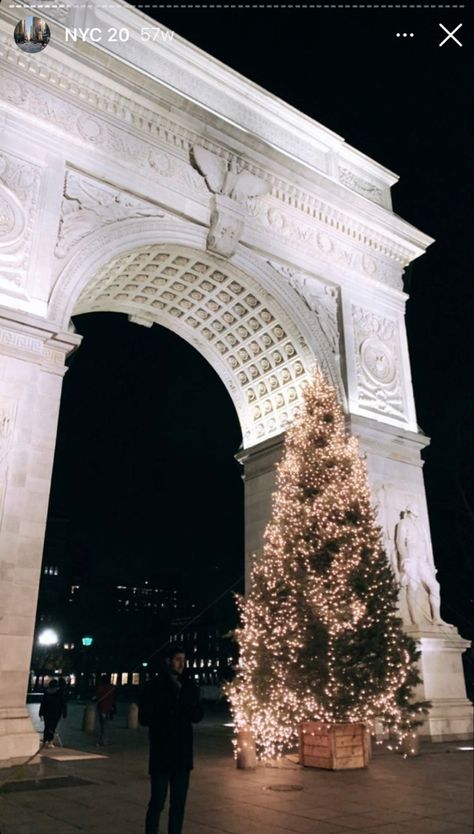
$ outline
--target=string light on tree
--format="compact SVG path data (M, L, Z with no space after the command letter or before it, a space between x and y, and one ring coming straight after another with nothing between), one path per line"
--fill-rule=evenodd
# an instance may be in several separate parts
M273 498L273 517L265 532L263 556L252 565L250 595L238 600L242 626L236 633L241 652L236 678L227 687L236 732L252 731L259 759L276 758L297 744L300 723L307 721L363 723L371 725L376 717L393 730L398 748L426 711L427 703L412 703L412 688L420 681L416 665L419 654L414 643L403 631L397 612L398 585L385 555L370 496L366 466L359 453L357 440L346 432L344 416L335 391L320 371L315 372L312 383L305 388L300 417L286 433L283 457L277 472L277 488Z

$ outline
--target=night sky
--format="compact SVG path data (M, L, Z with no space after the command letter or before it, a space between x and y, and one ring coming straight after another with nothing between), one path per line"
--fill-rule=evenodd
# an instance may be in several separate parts
M337 133L350 144L400 175L400 183L392 189L394 211L437 241L406 273L408 335L419 427L433 440L424 454L428 503L445 619L470 637L470 599L472 583L472 276L473 170L472 139L472 24L466 11L284 10L147 10L148 14ZM65 381L49 514L70 518L70 557L81 570L131 581L162 574L172 576L200 600L209 602L243 574L243 488L240 468L233 457L241 442L240 428L230 398L214 371L192 347L164 328L145 329L116 314L93 314L75 318L76 329L85 336L81 348L71 357ZM461 48L451 42L439 48L443 35L439 21L451 30L462 20ZM396 32L414 32L414 38L396 38Z

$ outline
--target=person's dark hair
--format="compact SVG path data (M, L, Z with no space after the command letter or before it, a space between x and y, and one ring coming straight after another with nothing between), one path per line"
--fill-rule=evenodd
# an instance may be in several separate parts
M56 678L52 678L49 683L48 688L53 689L58 688L59 686L58 680Z
M186 654L186 651L183 645L176 643L170 643L165 650L164 655L165 659L172 659L175 655L180 654Z

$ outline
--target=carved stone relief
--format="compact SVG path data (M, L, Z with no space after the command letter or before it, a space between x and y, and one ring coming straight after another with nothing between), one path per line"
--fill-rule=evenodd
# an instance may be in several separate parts
M377 315L356 305L352 305L352 313L358 396L359 405L365 410L379 413L403 420L407 420L400 372L398 323L394 320Z
M40 189L41 171L40 167L20 157L3 151L0 155L0 285L5 291L15 293L26 289L27 275Z
M191 150L191 160L205 179L207 185L213 196L209 234L207 240L207 249L224 257L229 257L234 253L242 234L246 211L252 213L253 199L270 191L270 185L246 170L241 161L234 157L229 160L223 158L196 144Z
M122 190L104 184L73 171L68 171L66 175L57 243L55 253L58 259L64 258L75 244L93 231L103 226L123 220L139 217L164 217L163 213L158 207L137 198Z
M339 289L324 283L314 276L303 273L296 268L272 259L266 263L275 271L275 279L288 304L288 309L294 310L292 314L301 322L301 327L306 326L310 335L309 339L314 354L325 369L329 378L343 397L343 385L340 373L339 301ZM298 301L295 308L295 297Z
M339 289L301 275L295 275L288 280L290 284L304 300L309 309L315 314L332 352L336 360L339 361L339 326L338 319L339 297Z
M385 205L386 201L384 191L373 183L369 182L349 168L338 166L339 181L353 191L380 205Z

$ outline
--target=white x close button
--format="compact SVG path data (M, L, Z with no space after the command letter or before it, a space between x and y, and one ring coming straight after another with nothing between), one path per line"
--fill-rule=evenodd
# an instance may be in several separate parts
M450 32L444 25L440 23L439 26L448 35L439 44L440 47L444 46L449 40L453 40L459 47L463 46L461 42L454 36L457 31L461 28L463 24L461 23Z

